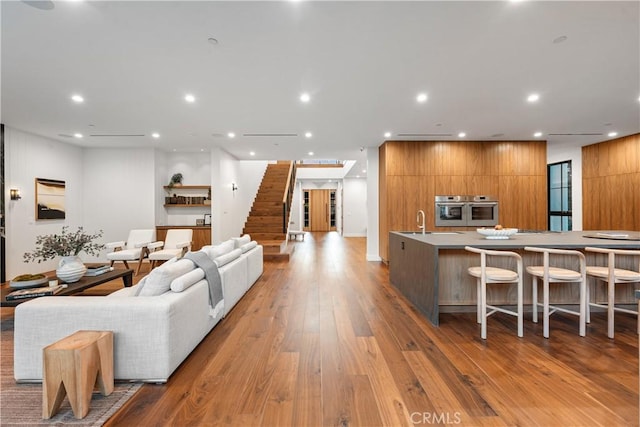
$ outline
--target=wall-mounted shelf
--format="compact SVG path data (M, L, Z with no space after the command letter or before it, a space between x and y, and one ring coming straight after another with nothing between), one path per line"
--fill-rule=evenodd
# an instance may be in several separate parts
M208 204L164 204L164 207L209 207L212 205Z
M163 188L166 190L190 190L195 189L193 190L201 189L208 190L212 187L209 185L182 185L180 186L164 186Z
M187 208L196 207L210 207L211 203L204 203L211 194L211 186L207 185L192 185L170 186L162 186L170 194L174 195L165 197L165 201L164 208L173 207ZM184 190L207 190L207 196L199 195L198 192L186 191ZM171 203L172 200L175 203Z

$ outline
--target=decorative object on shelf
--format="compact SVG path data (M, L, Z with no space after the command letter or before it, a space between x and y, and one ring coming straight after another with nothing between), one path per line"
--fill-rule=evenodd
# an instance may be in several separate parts
M11 188L13 189L10 189L10 199L13 200L19 200L21 199L20 190L15 188Z
M173 174L168 185L170 187L175 187L182 186L183 176L181 173L177 173Z
M11 280L9 285L11 288L20 289L26 288L37 287L43 284L48 282L47 276L43 274L25 274L18 276Z
M40 245L32 252L28 252L23 255L24 262L38 261L38 263L53 259L59 256L63 257L60 262L55 274L62 280L68 283L72 283L79 280L86 273L86 268L78 256L82 250L91 255L97 256L104 247L104 245L93 241L102 236L102 230L94 234L88 234L84 232L83 227L78 227L77 231L72 233L68 232L68 226L63 226L61 234L44 235L36 237L36 245Z
M65 181L37 178L35 180L35 188L36 220L53 219L65 219L66 215L65 204Z

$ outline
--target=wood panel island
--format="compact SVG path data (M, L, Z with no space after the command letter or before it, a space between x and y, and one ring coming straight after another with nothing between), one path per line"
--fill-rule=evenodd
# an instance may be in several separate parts
M628 235L628 239L591 238L599 233L614 234L609 231L531 232L518 233L505 240L489 240L475 231L419 232L407 232L391 231L389 235L389 281L434 324L439 325L439 312L476 311L476 280L467 273L468 266L479 265L479 256L464 250L465 246L499 250L512 250L522 255L525 267L529 265L542 265L542 258L540 254L524 251L524 246L534 246L581 250L588 246L625 249L640 249L640 232L634 231L614 232ZM550 289L551 300L563 304L578 304L578 285ZM488 298L496 304L509 304L515 301L515 285L488 289ZM617 285L616 302L636 304L633 285ZM606 294L602 286L595 286L593 279L588 279L591 292L591 302L606 302ZM531 276L525 272L524 281L525 311L531 311ZM606 265L606 255L585 252L587 265ZM623 262L617 263L618 267L637 270L639 263L638 257L629 258ZM554 265L578 269L577 262L573 259L562 260ZM511 268L508 260L492 259L493 265Z

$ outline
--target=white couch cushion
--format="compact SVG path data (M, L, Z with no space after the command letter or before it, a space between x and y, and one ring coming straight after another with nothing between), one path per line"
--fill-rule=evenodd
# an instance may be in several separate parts
M148 275L144 277L138 285L139 289L136 296L155 296L160 295L170 290L171 282L178 277L183 275L194 269L195 267L194 263L190 260L186 259L181 259L173 262L168 262L156 268Z
M233 240L228 240L226 241L214 246L203 246L201 250L205 252L212 260L222 255L226 254L230 252L234 249L234 244Z
M241 237L235 237L230 239L234 241L234 247L235 249L239 248L245 244L249 243L251 240L250 234L246 234Z
M220 256L216 258L213 260L219 268L225 265L238 258L239 258L242 253L243 252L239 249L235 249L228 253Z
M243 254L256 247L257 247L258 243L255 241L251 241L247 243L242 245L240 248Z
M195 268L195 269L184 274L176 278L172 281L170 285L170 289L174 292L181 292L193 285L205 277L204 271L200 268Z

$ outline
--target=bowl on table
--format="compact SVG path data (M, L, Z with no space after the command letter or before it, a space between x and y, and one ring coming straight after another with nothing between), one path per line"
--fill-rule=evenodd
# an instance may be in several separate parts
M516 228L504 228L500 229L488 228L478 228L476 231L487 239L509 239L510 236L516 234L519 230Z

